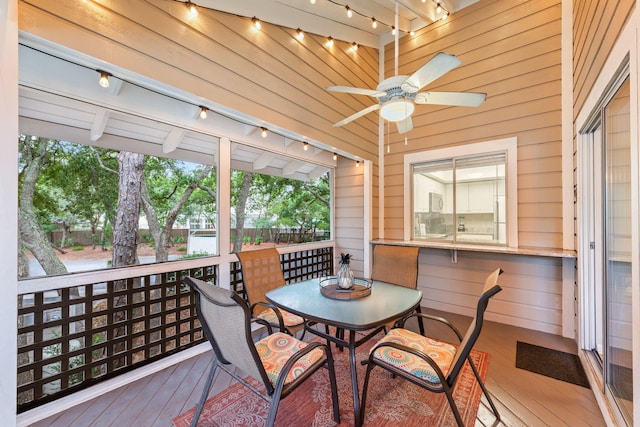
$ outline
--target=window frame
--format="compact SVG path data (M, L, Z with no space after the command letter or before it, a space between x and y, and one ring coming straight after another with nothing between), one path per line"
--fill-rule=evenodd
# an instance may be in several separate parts
M501 139L424 151L404 155L404 208L403 212L404 222L404 240L413 241L412 235L413 225L413 196L412 173L414 165L423 163L464 157L488 155L495 153L502 152L506 153L505 166L505 178L507 229L507 247L518 248L518 215L517 208L518 204L517 177L517 136ZM495 246L493 243L483 246Z

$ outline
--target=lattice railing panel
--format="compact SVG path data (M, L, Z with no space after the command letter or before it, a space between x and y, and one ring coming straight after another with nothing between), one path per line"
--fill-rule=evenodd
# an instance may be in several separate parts
M18 410L21 412L128 371L204 341L204 337L196 314L193 293L180 281L185 274L216 283L217 266L210 266L83 285L73 287L19 295L18 306Z
M320 248L280 254L280 259L285 279L288 284L317 277L333 275L333 247ZM231 264L231 288L246 299L247 297L243 284L241 271L240 262L235 262Z

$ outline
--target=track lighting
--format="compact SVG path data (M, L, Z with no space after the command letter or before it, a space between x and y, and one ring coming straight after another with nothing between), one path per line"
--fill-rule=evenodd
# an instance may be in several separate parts
M309 145L307 142L303 142L303 149L304 151L308 151Z
M255 16L254 18L253 16L252 21L256 29L259 30L261 29L261 23Z
M97 70L100 74L99 85L104 88L108 88L109 86L109 78L110 74L107 72L99 70Z
M188 8L190 13L194 18L198 16L198 12L197 8L195 4L189 1L186 2L187 9Z
M349 5L345 6L348 19L349 17L350 19L353 15L353 13L349 6L347 6Z
M327 39L326 45L329 47L332 47L334 45L334 41L332 37L330 35Z
M261 136L264 138L266 138L268 133L267 129L263 127L261 129Z
M207 112L209 110L205 107L204 106L200 106L200 110L199 117L202 119L206 119L207 117Z
M296 31L296 38L300 41L302 41L304 38L304 33L299 27Z

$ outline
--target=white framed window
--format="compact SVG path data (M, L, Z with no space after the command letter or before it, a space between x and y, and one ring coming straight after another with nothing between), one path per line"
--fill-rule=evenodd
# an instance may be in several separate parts
M419 240L458 243L517 246L517 137L407 154L404 159L404 211L405 223L404 240Z

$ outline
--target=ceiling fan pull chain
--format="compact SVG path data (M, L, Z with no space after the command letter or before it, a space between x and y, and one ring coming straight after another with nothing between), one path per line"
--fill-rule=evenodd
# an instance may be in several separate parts
M386 121L387 127L387 153L390 153L390 137L389 132L390 126L390 122Z

